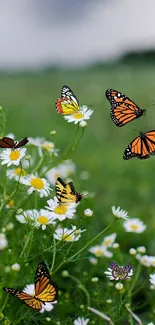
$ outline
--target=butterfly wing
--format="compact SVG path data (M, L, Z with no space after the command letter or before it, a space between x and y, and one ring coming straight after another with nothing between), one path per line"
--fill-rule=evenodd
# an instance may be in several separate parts
M41 310L42 306L42 302L37 299L33 296L26 293L25 292L10 288L4 287L3 290L4 290L8 293L23 301L25 304L34 309Z
M143 115L145 111L145 110L140 108L131 100L125 95L124 94L112 89L108 89L106 92L106 96L109 101L111 105L111 112L110 112L113 122L119 127L123 126L133 120Z
M42 261L38 266L36 271L35 282L35 297L41 301L42 302L52 302L57 299L58 291L56 284L53 282L45 264Z
M80 109L78 100L72 91L69 87L64 85L62 88L61 93L61 97L57 99L56 104L56 108L57 112L58 112L63 115L68 115L73 114L79 110Z
M141 132L139 137L135 138L127 147L124 152L123 158L126 160L130 159L131 158L136 157L140 159L146 159L155 154L155 130L152 130L145 133L143 133Z
M63 181L60 177L58 177L56 183L56 195L60 203L77 203L82 199L82 195L81 194L76 192L74 186L72 182L70 182L66 184Z
M28 143L30 141L26 138L28 137L26 137L24 138L14 146L14 149L20 148L21 147Z
M15 143L14 140L8 137L2 137L4 138L0 139L0 147L3 148L14 148Z

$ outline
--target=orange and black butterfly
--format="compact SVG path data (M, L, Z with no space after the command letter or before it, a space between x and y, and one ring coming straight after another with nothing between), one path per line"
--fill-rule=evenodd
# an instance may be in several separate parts
M155 130L152 130L145 133L140 132L140 136L136 137L127 147L124 152L123 158L126 160L130 159L131 158L136 157L140 159L146 159L150 157L151 155L155 155Z
M133 120L138 118L144 114L145 113L145 109L143 109L139 108L136 104L125 95L124 94L112 89L108 89L105 94L111 105L111 110L110 114L113 121L116 125L116 126L121 127L125 125Z
M72 182L67 183L67 184L63 182L63 181L59 176L56 181L56 186L55 191L56 189L56 195L60 204L75 203L76 203L80 202L83 197L83 195L75 191L75 190L74 186Z
M11 138L7 137L2 137L4 138L0 139L0 148L4 148L17 149L23 146L28 143L29 139L28 141L27 137L23 138L21 141L17 142L15 141Z
M80 109L79 103L78 100L71 89L67 86L65 84L62 88L61 93L61 97L57 99L56 104L55 103L57 112L63 115L68 115L73 114L79 111Z
M16 297L24 302L25 304L34 309L41 310L43 305L48 302L52 302L57 299L58 292L57 285L53 282L45 264L42 261L38 266L36 271L35 282L35 291L34 295L31 295L23 291L18 291L20 290L4 287L3 289L8 293Z

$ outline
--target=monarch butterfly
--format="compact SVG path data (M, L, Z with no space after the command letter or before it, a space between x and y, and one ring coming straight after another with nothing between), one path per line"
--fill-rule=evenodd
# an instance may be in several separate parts
M63 181L59 176L56 181L56 195L60 203L78 203L83 197L83 195L79 193L76 192L74 186L72 182L70 182L66 184Z
M4 138L0 139L0 148L6 148L17 149L23 146L28 143L28 141L27 137L23 138L21 141L17 142L16 142L12 139L8 137L2 137Z
M111 110L110 114L113 121L116 125L116 126L121 127L125 125L131 121L138 118L144 114L145 110L140 108L131 100L125 95L124 94L112 89L108 89L106 92L106 96L109 101L111 105Z
M140 136L136 137L127 147L124 152L123 158L126 160L130 159L131 158L136 157L140 159L146 159L155 154L155 130L152 130L145 133L140 132Z
M132 270L132 266L130 265L123 266L119 266L119 265L113 262L112 262L110 267L111 269L112 276L116 279L118 279L122 280L127 278L131 270Z
M80 109L79 103L78 100L71 89L67 86L65 84L62 88L61 93L61 97L57 99L56 104L55 103L57 112L63 115L68 115L73 114L79 111Z
M35 278L35 294L33 295L27 294L26 292L15 289L4 287L3 289L8 293L16 297L24 302L25 304L34 309L41 310L43 305L47 302L52 302L57 299L58 290L56 284L52 281L49 273L44 263L42 261L37 267Z

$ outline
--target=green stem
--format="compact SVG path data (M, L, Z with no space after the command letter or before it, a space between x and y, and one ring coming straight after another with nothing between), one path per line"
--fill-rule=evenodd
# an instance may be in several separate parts
M40 161L39 161L37 166L33 169L32 174L36 173L41 167L43 165L45 157L45 155L41 157Z
M75 281L78 285L80 289L84 292L85 295L87 300L87 304L88 306L87 307L91 306L90 305L90 297L89 293L82 283L81 282L80 280L73 276L69 274L68 277Z
M53 241L54 245L53 254L52 265L51 266L50 273L52 273L54 267L56 255L56 243L55 245L56 242L53 234Z
M139 277L139 275L141 271L141 264L139 263L136 274L134 280L133 280L130 288L128 292L128 296L130 300L131 299L132 293L132 292Z
M25 244L21 253L19 257L20 258L22 258L23 255L32 237L33 232L33 228L32 228L26 240ZM27 254L28 256L28 253Z
M26 318L24 317L30 312L29 309L28 309L25 314L20 317L17 321L15 321L13 325L15 325L19 323L20 323L21 320Z

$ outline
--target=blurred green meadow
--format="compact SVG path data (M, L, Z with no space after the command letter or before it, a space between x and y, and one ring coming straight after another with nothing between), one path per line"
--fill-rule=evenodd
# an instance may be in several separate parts
M76 127L73 123L68 123L56 112L55 101L60 95L62 85L68 85L76 95L81 105L86 105L95 110L85 129L83 138L76 150L71 157L77 166L76 173L72 176L77 192L87 191L96 193L94 200L84 199L80 204L81 211L85 208L93 209L95 215L82 221L82 215L80 219L84 228L88 228L88 233L78 243L79 249L113 220L111 209L112 205L119 206L128 211L129 217L138 217L148 226L144 234L125 233L121 221L115 223L105 235L117 232L117 241L120 245L120 251L117 262L123 265L131 263L128 252L130 248L145 245L148 255L155 255L155 169L155 157L142 161L136 158L127 161L123 160L123 153L126 147L140 132L155 129L155 105L150 101L155 100L155 66L147 64L125 64L117 63L112 65L100 65L87 69L67 70L55 68L43 71L12 73L0 73L0 104L6 112L6 134L13 132L18 140L24 137L44 137L50 141L54 141L49 131L56 130L56 147L63 151L67 146L74 135ZM121 128L116 127L110 117L110 104L104 95L107 88L112 88L124 93L140 107L146 109L146 115L131 123ZM100 261L97 270L87 261L87 253L83 252L80 260L63 268L80 275L83 282L83 271L89 274L88 278L97 276L103 280L103 284L92 284L88 281L88 289L92 294L95 289L98 296L98 304L103 304L103 311L109 311L108 307L104 305L104 299L112 298L107 289L106 294L104 285L105 277L104 272L109 264L109 260L104 258ZM144 321L148 319L148 315L153 309L152 299L147 303L149 297L148 288L149 284L148 275L145 268L144 273L146 282L139 295L139 302L136 293L133 299L135 311ZM79 313L79 303L71 303L69 298L65 308L59 307L61 325L72 324L72 316ZM82 293L76 288L74 282L71 286L67 278L69 295L79 295L80 305L84 304ZM54 280L60 288L65 290L64 279L55 273ZM41 314L40 318L29 319L27 324L44 324L45 320ZM123 317L121 312L115 324L127 324L127 311ZM82 171L89 171L90 177L86 180L81 180L80 175ZM107 324L103 320L93 315L96 324ZM5 286L15 286L15 280L5 284ZM9 316L13 317L15 306L12 301L12 311ZM101 243L103 237L96 241L93 245ZM16 288L18 285L19 272L16 276ZM146 306L141 308L138 304L140 302L142 306L145 302ZM13 239L14 245L16 244L14 234ZM93 296L91 304L96 300ZM112 314L115 315L115 306ZM26 324L23 319L21 324ZM34 251L38 248L34 245ZM113 296L117 299L115 292ZM14 298L9 297L9 301ZM31 274L33 280L34 274ZM88 316L88 310L85 315Z

